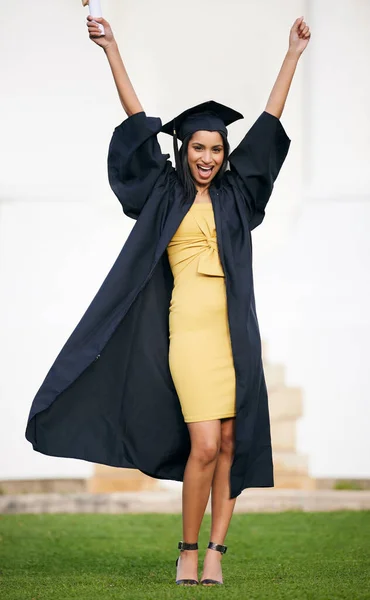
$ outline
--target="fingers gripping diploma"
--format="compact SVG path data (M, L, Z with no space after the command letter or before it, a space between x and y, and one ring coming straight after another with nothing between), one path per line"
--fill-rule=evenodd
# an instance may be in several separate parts
M100 0L82 0L83 7L84 6L89 6L89 11L91 16L96 17L102 17L102 12L100 2ZM100 23L98 23L99 28L101 32L101 35L105 35L104 26Z

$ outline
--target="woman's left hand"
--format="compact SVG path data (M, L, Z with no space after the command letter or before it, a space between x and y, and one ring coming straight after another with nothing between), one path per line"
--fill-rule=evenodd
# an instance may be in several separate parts
M303 53L309 42L311 35L310 30L308 26L303 19L305 17L301 17L296 19L290 31L289 42L289 51L297 53L299 55Z

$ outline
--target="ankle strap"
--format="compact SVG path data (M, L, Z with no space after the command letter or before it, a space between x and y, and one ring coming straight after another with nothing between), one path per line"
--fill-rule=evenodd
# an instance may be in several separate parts
M223 554L225 554L227 550L227 546L222 545L213 543L214 542L209 542L208 547L210 549L212 549L218 551Z
M198 548L198 543L188 543L181 541L178 544L178 549L181 550L197 550Z

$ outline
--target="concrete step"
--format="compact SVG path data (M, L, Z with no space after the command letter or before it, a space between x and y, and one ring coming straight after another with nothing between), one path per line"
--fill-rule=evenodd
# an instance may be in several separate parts
M292 387L278 390L272 390L269 394L269 405L271 421L275 420L294 419L302 416L302 393L300 389Z
M279 472L303 475L307 475L308 471L308 460L306 456L301 454L297 454L293 452L275 451L273 453L273 457L274 469L277 474Z
M102 513L111 514L134 513L181 513L181 489L174 491L121 492L107 494L50 494L6 495L0 496L0 513L5 514L28 513L38 514L43 513ZM316 511L351 510L370 510L370 491L348 491L300 490L268 488L251 488L243 491L237 499L235 512L239 513L262 512L277 512L289 510ZM210 513L210 502L206 511Z
M264 365L264 370L267 387L269 392L275 389L284 388L286 387L285 380L285 366L278 364L272 364L268 363Z
M159 489L159 481L148 476L137 470L111 467L97 464L94 468L94 475L88 480L87 491L93 493L127 492L131 492L153 490Z
M282 489L310 490L316 490L316 481L308 475L304 475L297 473L292 472L288 473L275 470L274 474L274 478L275 488Z
M272 447L274 451L290 451L295 452L296 446L296 421L292 419L287 419L285 420L273 420L271 423L271 431Z

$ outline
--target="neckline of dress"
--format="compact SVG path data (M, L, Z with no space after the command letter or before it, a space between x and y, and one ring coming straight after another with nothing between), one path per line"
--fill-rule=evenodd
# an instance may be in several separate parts
M196 203L194 201L192 206L212 206L212 202L206 202L198 203L200 202Z

